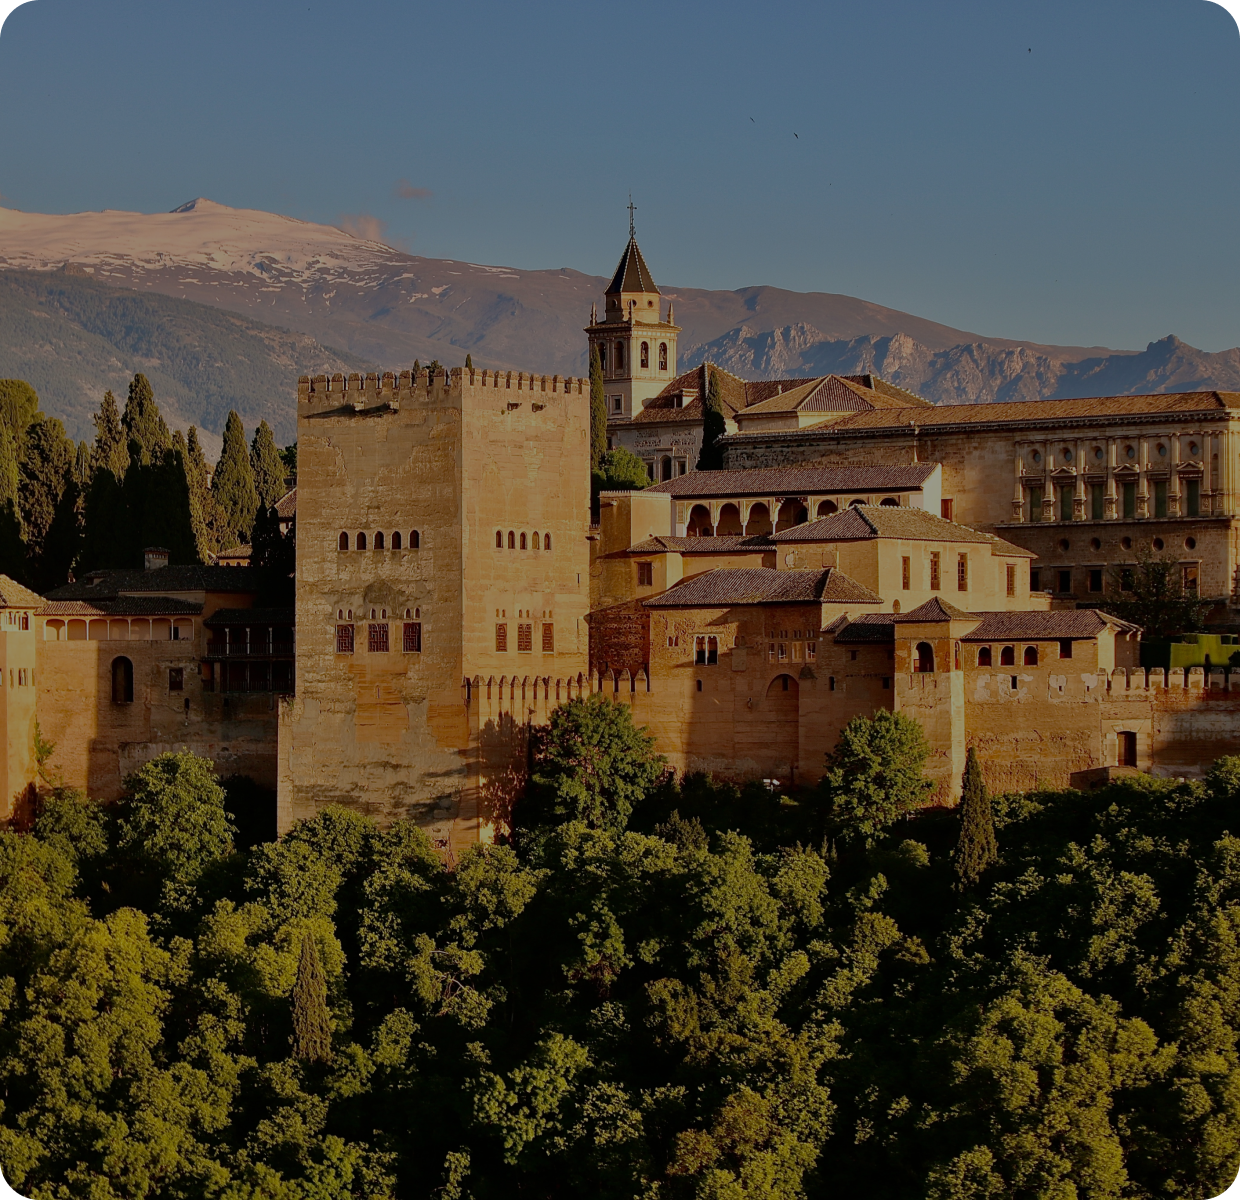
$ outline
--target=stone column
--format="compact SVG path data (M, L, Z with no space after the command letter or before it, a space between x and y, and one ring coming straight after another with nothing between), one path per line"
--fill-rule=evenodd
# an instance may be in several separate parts
M1181 435L1178 430L1171 436L1171 455L1170 474L1168 488L1168 516L1180 516L1181 508L1181 500L1180 481L1178 472L1181 462Z
M1023 463L1019 444L1017 444L1014 461L1014 488L1012 502L1012 519L1016 522L1024 522L1024 516Z
M1114 519L1118 517L1115 472L1116 466L1117 444L1116 439L1108 438L1106 447L1107 463L1106 493L1104 503L1104 519Z
M1086 504L1085 461L1086 447L1084 442L1077 440L1074 453L1075 457L1076 479L1073 507L1073 514L1074 520L1081 521L1086 519L1087 513Z
M1139 469L1136 503L1136 516L1141 517L1149 517L1148 470L1148 440L1147 436L1140 436L1139 443L1138 470Z

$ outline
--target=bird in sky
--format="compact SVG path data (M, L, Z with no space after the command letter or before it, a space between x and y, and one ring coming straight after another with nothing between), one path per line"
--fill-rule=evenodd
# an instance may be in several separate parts
M798 138L796 139L799 140L799 135L794 132L794 138Z

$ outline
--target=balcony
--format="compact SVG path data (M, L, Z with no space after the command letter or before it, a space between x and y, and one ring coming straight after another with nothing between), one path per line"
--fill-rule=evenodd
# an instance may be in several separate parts
M206 647L206 658L211 659L223 659L292 658L294 654L294 643L290 641L257 641L250 644L209 641Z

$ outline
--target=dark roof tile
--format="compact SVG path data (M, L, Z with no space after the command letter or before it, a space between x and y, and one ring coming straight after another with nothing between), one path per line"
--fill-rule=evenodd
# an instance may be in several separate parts
M622 292L659 294L634 237L631 236L619 263L611 283L606 290L605 295L614 295Z
M65 585L47 594L49 599L78 599L93 601L113 599L122 593L132 592L165 594L173 592L202 591L229 593L258 593L266 581L264 573L254 568L205 565L177 565L149 570L112 570L103 572L97 582L83 581Z
M768 568L724 568L707 572L682 582L660 595L644 601L646 607L665 608L688 607L720 607L741 604L803 603L882 603L879 596L834 568L812 570L780 571Z

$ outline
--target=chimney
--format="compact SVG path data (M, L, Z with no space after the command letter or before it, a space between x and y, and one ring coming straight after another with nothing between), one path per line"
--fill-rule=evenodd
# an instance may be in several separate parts
M166 548L149 547L144 550L145 560L145 570L150 571L167 567L169 562L169 552Z

